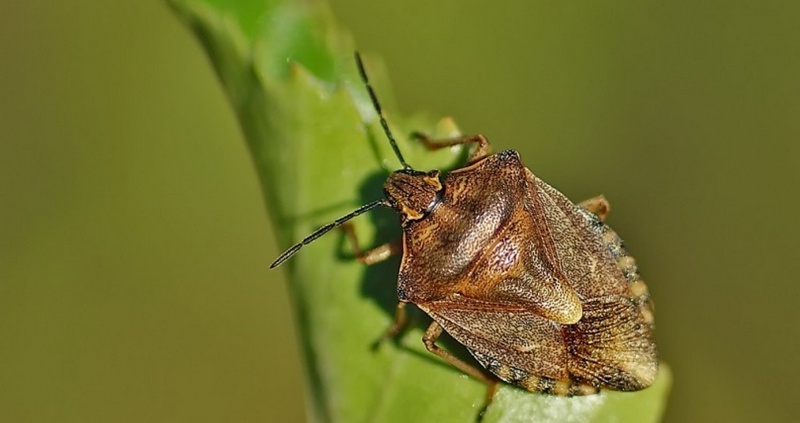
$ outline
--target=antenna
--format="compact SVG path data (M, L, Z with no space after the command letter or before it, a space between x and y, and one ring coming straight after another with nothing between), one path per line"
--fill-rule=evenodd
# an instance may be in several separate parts
M382 199L372 202L360 207L354 211L318 229L298 243L289 248L283 253L270 265L270 269L277 267L299 251L304 246L312 242L331 230L352 219L376 207L381 206L391 207L386 200Z
M403 168L407 170L412 169L411 166L406 163L392 134L387 123L376 95L370 83L365 70L360 54L356 50L355 57L360 74L360 75L367 89L374 107L380 119L380 122L387 137L393 149L396 156L402 164Z
M299 251L303 247L309 244L331 230L356 217L370 210L379 206L391 207L391 205L386 199L382 199L371 202L336 220L318 229L298 243L292 246L284 252L270 265L270 269L277 267L286 261ZM404 169L409 170L413 168L406 163L390 130L387 122L383 114L380 104L367 76L362 60L358 52L355 52L355 57L360 75L367 89L374 107L380 119L380 122L397 158L398 158Z

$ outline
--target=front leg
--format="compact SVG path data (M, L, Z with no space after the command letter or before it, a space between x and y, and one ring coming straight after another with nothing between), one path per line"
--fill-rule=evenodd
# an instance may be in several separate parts
M490 146L486 137L480 134L437 140L432 138L425 134L418 132L413 132L412 137L422 142L425 147L430 150L436 150L452 146L466 144L477 144L475 149L468 159L467 164L472 164L488 156L490 151Z
M349 223L342 225L342 229L350 242L353 252L357 260L364 264L369 265L383 261L392 256L402 251L402 245L400 241L390 242L374 248L365 252L361 251L356 233L353 225ZM403 330L407 323L407 316L405 307L408 303L402 301L398 303L392 325L390 326L378 340L373 343L372 348L375 349L385 340L394 338Z
M355 258L363 264L370 265L383 261L396 254L402 252L402 245L400 240L384 244L364 252L360 248L358 239L353 225L349 223L344 223L342 228L351 245Z

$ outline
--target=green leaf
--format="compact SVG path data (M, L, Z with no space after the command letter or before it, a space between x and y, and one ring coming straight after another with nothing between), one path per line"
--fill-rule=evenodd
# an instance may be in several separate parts
M348 35L336 27L331 12L323 2L276 0L271 1L171 0L171 6L202 42L237 114L255 164L281 247L290 245L322 225L382 195L381 186L389 171L400 166L383 134L353 61L354 44ZM411 313L412 326L394 342L386 342L374 351L371 346L391 323L396 303L395 283L398 259L366 268L353 259L338 232L320 238L282 266L288 272L291 294L303 347L314 420L338 422L445 421L474 421L483 405L486 387L428 353L421 342L422 330L430 320L421 313ZM669 373L664 366L655 387L636 393L607 393L585 398L559 398L530 393L503 385L485 416L485 422L540 421L658 421L669 386ZM456 148L431 153L405 136L415 129L443 137L459 133L450 119L436 123L423 117L407 118L395 115L382 63L367 55L365 62L406 160L418 169L453 168L464 159L464 152ZM354 221L362 246L377 245L400 236L395 214L377 211ZM445 347L467 358L462 346L444 339Z

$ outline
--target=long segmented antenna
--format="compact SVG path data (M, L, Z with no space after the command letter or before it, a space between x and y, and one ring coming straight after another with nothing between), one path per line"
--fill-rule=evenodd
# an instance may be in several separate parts
M360 54L355 51L355 57L361 77L367 89L374 107L380 119L380 122L387 137L393 149L396 156L401 163L404 169L412 169L410 165L407 164L390 130L387 122L383 114L382 109L375 93L370 83L365 70Z
M304 246L312 242L329 231L341 225L349 220L358 216L376 207L381 206L391 207L387 200L382 199L371 202L340 218L318 229L300 242L292 246L283 253L270 265L270 269L277 267L299 251Z
M304 246L309 244L331 230L356 217L370 210L379 206L391 207L391 205L386 199L382 199L371 202L340 218L318 229L298 243L289 248L283 253L270 265L270 269L277 267L297 253ZM380 122L397 158L401 163L404 169L408 170L413 169L406 162L390 130L387 122L383 114L380 104L367 76L362 60L358 52L356 52L355 57L360 75L367 89L374 107L380 119Z

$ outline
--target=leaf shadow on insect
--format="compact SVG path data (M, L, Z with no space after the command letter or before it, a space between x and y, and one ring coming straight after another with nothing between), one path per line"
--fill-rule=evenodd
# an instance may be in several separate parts
M375 302L388 316L388 322L393 321L398 303L397 290L397 280L400 263L401 253L382 261L365 267L364 274L361 284L361 295ZM388 342L405 351L455 372L459 372L456 368L440 359L433 354L422 352L401 342L409 331L415 331L415 341L422 345L423 333L433 320L429 316L412 304L407 307L407 323L401 332L391 339L384 339L384 333L389 328L390 322L384 327L377 328L374 339L365 340L364 346L373 350ZM377 208L366 215L375 229L375 236L371 239L356 233L359 247L364 252L381 245L401 240L402 233L397 212L384 208ZM359 190L362 204L383 197L383 185L389 175L385 172L376 172L365 180ZM482 367L463 346L444 332L436 343L460 359L480 369ZM339 240L338 259L349 261L356 259L355 254L343 231L340 231Z
M388 258L389 259L365 267L365 273L361 286L361 295L374 301L388 314L393 317L397 302L396 284L400 255ZM366 237L356 229L355 233L359 247L364 253L377 246L400 239L402 235L397 215L394 211L384 208L377 208L364 215L361 219L369 219L375 228L375 237ZM382 186L388 175L384 172L377 172L367 178L360 188L360 201L365 204L369 202L383 197ZM339 260L346 261L355 261L356 257L353 247L348 241L343 231L339 231L339 245L337 255Z

